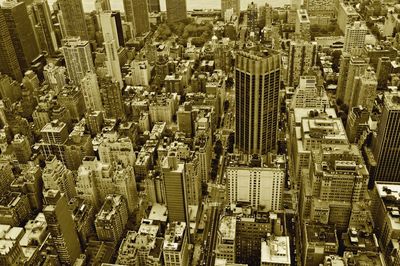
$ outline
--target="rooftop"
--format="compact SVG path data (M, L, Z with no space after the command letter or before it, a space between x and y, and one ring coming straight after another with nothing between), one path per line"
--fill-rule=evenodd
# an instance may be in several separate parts
M235 239L236 231L236 217L234 216L225 216L221 218L219 225L219 232L222 238L224 239L228 239L230 240Z
M119 211L118 209L123 203L123 197L120 195L108 195L106 198L104 203L99 212L96 216L96 221L97 219L102 220L111 220L112 217Z
M400 184L396 183L384 182L376 182L375 187L377 191L379 196L382 200L388 216L390 220L392 229L395 230L400 230Z
M307 224L306 227L306 233L307 239L309 243L313 243L325 245L338 245L338 240L336 236L336 229L332 226L328 225L316 224Z
M168 227L165 233L165 239L163 247L164 250L175 251L180 251L182 246L185 232L186 228L186 223L184 222L173 222L168 225Z
M291 265L290 252L290 241L288 236L279 236L275 237L273 236L266 241L261 241L261 263L273 264L275 263L281 265Z

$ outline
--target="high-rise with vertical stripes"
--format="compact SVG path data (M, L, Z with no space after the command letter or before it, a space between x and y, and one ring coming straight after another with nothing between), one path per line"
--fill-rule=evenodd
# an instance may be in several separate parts
M148 13L148 11L149 13L147 0L123 0L126 18L127 21L132 23L133 25L133 31L135 36L139 36L149 31L150 29L149 17Z
M236 56L235 80L236 88L236 135L235 142L238 149L246 154L265 154L275 149L277 137L277 132L279 101L280 79L280 55L274 51L254 52L239 51Z
M385 92L384 97L384 101L382 113L378 126L378 129L376 137L373 142L372 150L376 163L376 167L372 175L375 181L383 181L400 182L400 92L396 90L391 92Z
M88 40L88 34L83 7L82 0L58 0L58 4L61 11L61 19L62 17L61 26L63 38L70 37L75 37L79 36L83 40Z
M186 0L166 0L167 19L169 23L173 23L176 22L181 21L187 18L187 11Z

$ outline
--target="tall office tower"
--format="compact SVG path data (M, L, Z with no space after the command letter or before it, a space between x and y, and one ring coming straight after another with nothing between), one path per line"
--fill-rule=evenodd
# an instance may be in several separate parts
M187 11L186 0L166 0L167 19L169 23L173 23L176 22L181 21L187 18Z
M356 79L353 88L352 99L349 106L350 111L354 107L358 106L362 106L366 108L370 111L372 111L377 93L377 80L376 75L372 68L368 68L365 72L360 74Z
M58 190L66 196L67 202L77 195L76 194L74 176L72 172L66 168L66 166L54 156L49 156L46 161L46 166L43 171L42 176L43 182L43 186L44 190Z
M336 94L337 99L342 100L347 106L351 105L353 95L354 87L354 82L356 77L364 73L368 66L368 64L366 60L362 58L356 57L347 57L347 54L345 53L342 58L344 58L342 61L343 65L340 66L340 71L339 75L338 86Z
M379 123L376 138L373 142L372 150L376 163L376 168L373 174L373 181L385 181L400 182L400 131L399 133L400 127L399 125L400 121L400 93L396 90L391 92L385 92L382 114Z
M19 3L15 1L6 1L1 4L0 12L5 19L4 32L7 28L13 45L19 65L22 72L27 71L30 67L33 60L39 56L39 50L36 41L36 39L31 21L28 19L28 15L26 5L23 3Z
M126 201L121 195L113 194L109 194L106 198L102 207L96 216L95 223L96 232L99 240L104 241L112 242L117 244L121 238L126 226L128 219L128 212L127 208Z
M303 221L308 220L325 224L336 225L336 228L341 231L346 231L349 224L353 204L364 200L367 193L369 174L363 161L363 158L360 151L356 145L336 144L332 145L322 145L320 149L316 149L312 151L312 157L308 176L303 177L300 195L300 211Z
M365 24L359 21L355 21L352 25L348 25L346 26L345 37L344 50L342 51L349 53L353 53L355 48L356 49L364 48L366 34L367 34L369 30Z
M370 110L366 109L361 106L357 106L350 109L347 121L346 128L346 132L350 143L357 143L364 132L366 130L370 127L369 126Z
M44 77L48 84L49 84L50 88L54 90L57 95L67 83L66 80L66 68L61 66L57 66L52 63L48 63L44 68L44 72L43 70Z
M380 57L378 60L377 70L376 70L378 86L378 89L382 89L386 88L388 84L388 80L390 75L392 71L392 66L391 61L389 57Z
M296 41L291 41L290 43L288 59L288 66L286 82L287 86L295 87L299 84L300 78L306 72L312 67L316 64L317 52L317 42L308 42L301 40Z
M336 98L344 98L344 94L346 85L349 68L350 64L351 54L349 53L342 53L341 57L340 58L340 63L339 76L337 85Z
M62 49L65 60L68 73L70 80L74 82L77 86L80 84L82 80L88 72L95 72L91 51L90 45L88 41L84 41L77 37L69 38L63 40L63 44Z
M247 27L249 30L249 32L253 32L258 34L259 29L258 24L258 7L256 3L252 2L248 5L247 10Z
M148 8L150 13L153 12L157 13L161 12L160 1L161 0L148 0Z
M128 211L129 214L133 214L136 209L137 209L139 200L138 201L138 196L135 177L133 167L129 166L130 167L125 167L120 164L115 165L116 168L114 173L114 177L115 191L120 195L121 195L125 198Z
M111 7L110 0L95 0L95 10L99 13L105 11L111 11Z
M241 151L247 154L265 154L276 148L279 101L280 79L280 55L271 51L267 54L245 52L239 51L236 56L235 80L236 88L236 147Z
M99 78L100 91L103 107L105 111L106 117L111 118L124 120L125 116L124 107L122 97L122 92L120 88L120 82L116 81L110 77Z
M57 41L53 24L52 20L51 13L47 0L37 0L33 3L32 7L35 23L34 28L35 26L36 33L38 37L39 44L42 51L46 51L51 56L55 55L55 54L58 49Z
M123 0L124 8L127 21L132 23L133 25L133 30L134 36L139 36L149 31L150 29L150 25L148 12L149 12L147 0ZM168 0L167 2L167 11L168 9Z
M67 265L72 265L79 256L81 252L81 247L76 229L75 224L72 218L72 214L68 207L68 203L64 195L62 195L58 190L49 190L44 192L45 204L43 208L43 212L46 219L48 231L50 232L52 238L51 240L55 247L61 263Z
M264 166L260 159L258 164L247 164L243 162L235 161L237 162L231 161L226 171L228 202L231 204L242 203L249 204L253 207L262 211L278 210L282 209L283 192L284 188L285 170L277 168L269 168ZM253 159L259 160L258 156L254 154Z
M101 96L98 82L96 73L90 72L88 72L82 80L81 83L82 93L83 95L86 108L89 112L92 111L101 111L104 109L103 108L101 100Z
M103 30L104 44L107 59L105 63L107 68L108 75L110 76L119 83L121 90L123 87L123 83L119 58L118 52L119 46L119 41L117 27L117 20L115 16L114 17L112 12L103 12L100 16L101 25Z
M88 40L88 34L84 11L83 9L82 0L58 0L58 5L61 12L61 26L62 34L63 38L75 37L79 37L83 40Z
M164 183L165 193L169 219L171 221L187 222L189 218L188 215L188 211L185 178L185 163L178 163L178 158L177 160L176 154L172 153L167 156L163 162L162 170Z
M123 31L120 13L115 11L104 11L100 13L100 22L101 28L103 35L103 39L106 40L112 39L116 41L117 48L119 49L120 47L125 45L124 40Z
M20 81L22 80L22 73L17 56L17 54L13 45L13 41L9 32L5 17L1 11L0 14L0 63L1 61L0 68L0 72L8 75L14 79Z
M233 9L234 14L238 16L240 15L240 9L241 11L240 4L240 0L221 0L221 14L223 18L225 16L225 12L229 9Z
M181 265L189 265L188 244L189 244L188 237L188 232L189 228L185 222L172 221L168 225L165 234L164 239L163 250L164 262L166 266Z
M302 39L306 41L310 41L311 40L310 29L310 20L308 15L307 10L303 9L298 9L297 12L295 28L296 39Z

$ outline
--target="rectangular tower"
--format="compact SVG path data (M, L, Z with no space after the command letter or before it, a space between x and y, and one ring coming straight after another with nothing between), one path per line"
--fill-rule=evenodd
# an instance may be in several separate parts
M31 21L28 18L28 14L27 9L25 4L21 2L8 1L2 3L0 10L5 19L5 27L7 28L11 38L12 44L14 48L21 71L23 72L27 71L30 67L32 61L39 56L39 50L36 41L36 39Z
M88 40L88 34L83 7L82 0L58 0L58 4L61 11L62 20L61 25L63 36L64 38L69 37L81 37L82 40Z
M127 21L132 23L133 25L134 36L139 36L149 31L150 29L149 17L148 12L149 12L147 0L123 0L126 18Z
M167 19L169 23L171 23L181 21L187 18L187 11L186 0L166 0Z
M236 147L241 151L247 154L264 154L275 149L276 142L279 102L280 78L280 55L272 51L255 53L239 51L236 56L235 82L236 86Z
M378 126L378 130L375 141L373 143L372 151L377 164L375 172L373 176L374 180L381 181L385 181L400 182L400 94L397 90L393 92L385 92L384 97L384 102L381 119Z

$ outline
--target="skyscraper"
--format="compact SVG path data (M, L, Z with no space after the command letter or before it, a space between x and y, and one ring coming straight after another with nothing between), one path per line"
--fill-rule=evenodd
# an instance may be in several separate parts
M2 4L0 11L5 19L5 26L8 30L16 55L21 71L24 72L29 69L32 61L39 56L39 50L37 45L35 36L31 22L28 18L28 15L26 6L24 3L13 1L7 1Z
M221 0L221 13L223 18L225 14L225 12L229 9L233 9L233 11L235 15L239 15L240 13L240 0Z
M247 26L250 32L258 33L259 28L258 25L258 5L253 2L252 2L248 5L247 12Z
M344 102L348 106L350 106L353 98L354 86L356 78L364 73L368 66L368 64L366 60L362 58L358 57L351 57L346 53L342 54L342 58L340 69L338 84L337 92L336 93L336 97Z
M161 11L160 2L160 0L148 0L148 6L149 12L155 12L157 13Z
M106 53L107 58L106 65L108 73L113 79L119 82L121 89L123 86L123 84L120 63L118 54L119 44L119 39L117 27L117 20L113 13L109 11L107 12L102 12L100 16L100 20L103 32L104 42Z
M139 36L144 33L149 31L150 30L150 26L148 12L149 12L148 7L147 0L123 0L124 8L127 21L132 23L133 25L134 32L134 36Z
M50 9L47 0L37 0L33 3L32 8L33 12L35 21L35 28L38 39L39 45L41 50L46 51L52 56L58 49L57 41L52 21Z
M95 8L97 12L108 11L112 10L111 9L111 7L110 0L95 0Z
M166 0L167 19L169 23L171 23L181 21L187 18L187 11L186 0Z
M95 71L92 57L90 45L88 41L81 40L79 37L74 37L70 38L64 39L62 49L64 56L69 77L75 84L79 84L83 78L89 71L93 72Z
M23 80L22 79L22 74L20 66L18 61L16 52L14 48L10 33L7 27L6 19L2 12L0 12L0 63L1 61L0 68L0 73L6 74L19 81Z
M45 201L45 205L43 209L43 212L46 219L48 231L50 232L52 238L52 242L55 246L61 263L67 265L73 264L81 252L81 247L71 212L68 208L68 204L65 196L56 190L49 190L44 192Z
M102 30L104 40L111 38L116 40L117 45L118 49L120 46L124 46L124 40L123 31L120 13L115 11L103 11L100 15L100 22Z
M178 163L178 159L174 153L168 155L165 159L163 163L163 175L167 208L168 208L169 221L185 222L189 220L188 213L187 198L185 180L185 163Z
M122 94L120 84L111 77L109 76L104 78L99 79L100 88L100 92L102 100L104 110L107 118L113 118L117 119L118 118L123 120L125 116L123 103L122 98Z
M366 34L367 34L369 30L368 30L367 26L359 21L353 23L353 25L347 25L345 33L345 35L344 52L348 52L350 53L354 51L352 50L359 48L364 48Z
M84 98L86 109L90 111L102 111L103 109L102 105L101 98L97 76L96 74L92 72L88 72L82 80L81 84L83 96Z
M375 141L373 142L372 151L377 165L373 177L375 181L383 181L400 182L400 131L400 91L394 91L392 92L385 92L384 97L384 102L381 119L378 126L378 130Z
M62 19L61 24L62 33L64 38L69 37L81 37L82 40L88 40L88 34L82 2L82 0L58 0L58 4L61 11L61 15Z
M275 149L277 130L279 101L280 79L280 55L272 51L261 53L254 53L241 51L236 54L236 68L235 72L236 94L236 147L241 151L247 154L264 154Z

